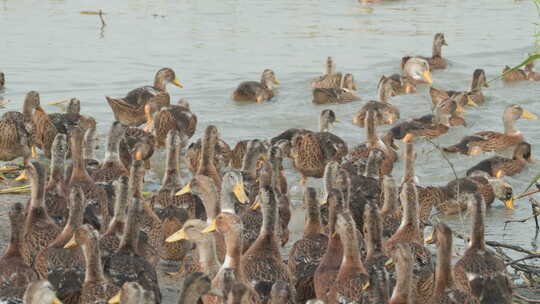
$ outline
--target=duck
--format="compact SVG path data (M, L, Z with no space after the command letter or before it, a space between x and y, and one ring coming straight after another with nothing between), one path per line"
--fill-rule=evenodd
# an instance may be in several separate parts
M342 76L339 74L335 74L340 76L340 81L337 87L327 88L315 88L312 93L313 93L313 98L312 100L313 104L342 104L347 103L361 99L353 92L357 90L353 75L348 73Z
M22 255L24 219L24 208L22 204L17 202L11 205L9 210L10 232L10 239L6 250L0 258L0 286L3 286L0 290L0 300L5 298L15 298L22 299L26 287L32 282L38 280L38 274L29 266L25 262Z
M342 192L336 189L331 189L328 195L327 201L328 203L328 241L326 250L314 274L314 284L316 297L324 301L328 301L329 291L337 276L341 263L341 259L336 257L342 257L343 253L343 248L340 236L336 231L337 214L341 212L347 207L344 201Z
M405 243L398 243L395 250L391 253L393 258L396 262L395 270L396 276L396 284L393 290L390 298L388 302L390 304L408 304L415 303L414 282L414 262L412 252L410 246Z
M382 76L379 81L377 90L378 90L379 101L370 101L363 106L359 111L355 113L352 123L362 128L365 127L365 116L368 109L372 109L376 111L375 125L382 125L386 124L393 125L396 121L400 119L400 113L398 108L388 102L388 98L397 95L391 82L391 79L384 76Z
M49 282L54 286L57 292L57 296L61 299L63 303L80 303L81 289L83 284L85 269L83 253L79 249L69 248L64 248L78 228L83 225L83 215L84 209L83 205L84 197L80 188L72 188L69 197L69 217L65 226L56 239L52 242L36 256L34 267L41 278L48 278Z
M332 112L324 110L321 114L321 132L302 131L291 134L291 153L294 168L301 174L300 184L305 185L308 177L319 178L323 176L325 166L327 162L332 160L341 161L348 151L347 143L339 137L329 132L328 128L332 125ZM271 141L277 138L282 139L286 139L285 134L289 129Z
M320 217L320 208L316 191L313 187L308 187L304 192L303 205L306 210L306 216L302 238L294 243L289 251L287 265L290 277L293 278L291 283L294 287L296 291L296 303L304 303L308 300L316 297L314 282L314 276L317 269L326 250L328 242L328 237L322 233L322 229Z
M381 170L381 173L385 175L390 173L392 171L394 163L397 159L397 154L390 145L393 141L388 144L382 141L377 135L375 122L377 114L374 109L367 109L365 118L366 142L356 146L351 150L347 156L350 159L367 159L371 150L377 149L384 153L384 159Z
M330 109L325 109L320 112L319 118L319 132L326 132L330 133L333 128L335 123L339 123L341 122L337 117L334 111ZM307 129L295 128L289 128L278 135L270 139L270 145L273 145L282 140L286 140L292 142L295 136L306 134L304 133L314 132Z
M153 86L145 86L131 90L124 98L113 98L106 95L106 99L113 112L115 119L128 126L139 126L147 122L148 112L161 108L170 104L170 96L166 89L166 85L170 83L178 87L182 88L183 84L177 79L174 70L170 68L162 68L155 74Z
M0 130L3 135L0 139L0 161L10 161L22 156L24 167L28 166L30 159L38 157L34 143L33 134L35 127L32 120L33 111L40 108L39 100L37 99L29 91L23 103L22 112L12 111L5 112L0 119ZM28 176L26 170L22 170L24 171L14 180L23 182L28 180Z
M140 128L132 127L127 127L125 131L124 135L120 142L119 149L120 159L126 168L130 168L137 152L141 152L141 159L144 161L145 169L151 169L151 164L150 160L154 152L156 144L155 136L151 133Z
M424 59L417 57L404 57L401 64L402 70L403 75L395 74L389 76L391 83L394 88L395 92L399 94L412 94L416 92L417 85L422 84L432 84L432 76L430 72L430 67L428 62Z
M527 73L527 79L533 81L540 81L540 73L536 72L534 69L534 62L530 62L525 66L525 70Z
M469 244L462 256L453 267L455 278L456 288L464 292L471 294L483 303L512 303L512 286L506 268L504 261L498 257L495 253L486 248L484 234L484 219L485 205L481 196L479 193L475 193L475 198L472 207L472 232Z
M247 281L251 283L253 288L259 285L266 285L279 280L283 280L289 284L290 280L287 267L282 260L279 250L279 243L276 233L278 229L278 209L274 191L271 186L265 186L259 191L260 203L263 215L263 223L258 238L242 256L242 271L246 277ZM263 300L268 299L269 295L267 290L259 294Z
M531 154L531 145L526 142L521 142L515 147L512 158L508 158L500 156L494 156L487 159L483 160L466 171L468 176L475 171L484 171L492 177L513 176L523 171L527 165L529 163L533 161Z
M221 266L221 264L217 254L216 246L216 242L213 234L203 233L203 232L208 226L208 222L198 219L188 219L183 225L181 229L169 236L166 240L167 243L173 243L183 241L195 244L195 248L197 251L196 257L199 258L193 261L194 266L192 270L193 272L200 271L208 275L212 280L218 272Z
M120 142L126 130L126 126L122 125L119 121L114 121L109 131L108 138L107 148L103 162L99 168L92 173L92 177L95 182L102 182L109 183L117 179L121 176L128 176L129 172L120 159L119 150Z
M224 261L219 270L212 280L212 286L217 289L224 289L227 281L226 273L233 271L236 281L244 285L247 290L248 296L250 303L261 303L259 296L255 290L249 282L243 267L244 260L242 256L242 251L243 247L241 234L243 227L240 217L233 213L226 211L220 213L216 218L215 222L206 227L202 232L205 233L211 233L216 231L224 235L226 247L226 253ZM205 303L216 303L218 295L208 295L204 300Z
M225 143L223 150L217 148L220 144L220 136L217 127L213 125L209 125L205 130L200 140L200 145L191 144L186 155L188 160L188 163L191 164L190 170L195 175L205 175L211 177L218 189L221 187L220 164L224 167L230 162L230 147Z
M465 293L455 288L454 277L451 260L452 260L452 231L445 223L438 223L434 228L432 234L433 235L426 240L427 243L436 243L437 247L437 259L435 275L435 283L433 295L431 301L428 303L439 304L461 303L468 304L480 304L480 301L469 293Z
M45 203L49 216L60 226L64 226L68 218L69 213L68 212L68 189L64 179L64 171L65 167L64 164L67 151L67 138L65 134L58 133L55 138L52 145L51 150L50 176L45 188Z
M125 282L121 289L113 298L109 299L108 304L150 304L155 303L154 294L144 289L139 283L135 282Z
M273 86L280 83L276 77L274 71L270 69L265 69L262 74L260 82L252 81L247 81L240 83L234 91L231 98L235 101L240 102L252 101L253 102L262 102L267 101L273 98L276 93Z
M156 140L156 148L164 148L167 135L170 130L176 130L184 134L188 139L192 137L195 132L197 125L197 116L191 112L188 102L184 99L180 99L176 105L171 105L163 107L152 116L147 118L155 136Z
M434 37L433 44L433 49L431 57L419 57L428 61L430 66L430 70L441 69L445 69L447 65L446 59L442 57L441 51L443 46L447 46L448 45L446 41L443 33L436 33Z
M23 241L22 252L25 263L34 268L35 259L39 252L44 249L60 234L61 230L59 226L49 216L45 205L44 198L46 171L42 164L33 160L26 169L31 177L31 197L27 213L24 224L23 235Z
M108 274L112 281L117 286L122 286L125 282L132 281L136 281L144 288L154 293L155 303L161 303L161 293L159 288L158 279L155 268L140 254L139 244L139 222L138 218L142 211L142 204L138 195L135 195L128 206L127 219L120 244L116 252L111 255L105 262L103 266L104 271ZM140 171L142 167L142 160L135 161L133 171L137 170Z
M37 280L29 284L24 294L23 301L21 302L28 304L62 304L62 302L57 298L53 287L49 281L45 280Z
M489 88L489 84L486 80L485 71L482 69L476 69L473 73L471 85L470 90L465 92L453 91L448 90L448 91L431 87L429 91L431 98L433 104L436 105L440 102L449 98L455 98L461 106L469 105L470 106L475 106L483 104L485 102L485 98L482 91L482 88Z
M253 159L257 162L265 157L267 150L266 144L262 141L258 139L249 139L247 140L242 140L238 141L234 147L231 152L231 156L230 165L233 169L242 169L244 159L250 142L255 142L257 146L260 150L260 154L258 159ZM253 168L256 169L256 164L255 162ZM248 161L250 162L253 160L249 159Z
M89 176L90 176L101 166L100 161L96 158L95 154L95 150L97 146L96 141L96 125L95 121L90 121L86 128L79 126L80 129L83 135L82 146L82 157L84 165L83 167ZM65 174L65 178L67 183L71 179L73 168L74 163L73 162L67 166ZM71 136L73 126L69 131L67 138L68 142L72 143ZM68 146L67 158L71 157L71 148Z
M63 247L67 249L80 247L84 256L84 264L85 274L79 301L75 303L88 304L104 301L104 302L114 296L119 290L117 286L107 278L103 270L100 249L98 232L89 225L82 225L73 232L73 236Z
M311 86L316 89L320 88L325 89L345 88L352 91L356 91L357 87L352 74L346 74L344 75L340 72L336 72L335 62L334 62L333 58L329 56L326 61L326 71L324 75L314 78L311 82ZM343 84L348 82L348 84L344 86ZM344 81L347 76L348 80Z
M358 236L354 220L350 212L342 212L337 215L336 227L336 231L340 236L343 248L343 258L337 275L335 280L330 288L328 299L328 303L332 304L343 303L363 303L363 299L365 293L362 287L368 282L366 270L360 256L360 249L358 245Z
M504 133L492 131L485 131L474 133L473 135L462 138L460 142L454 145L443 148L443 151L449 153L459 153L467 155L477 155L485 152L500 151L516 145L524 140L524 138L520 131L517 130L514 125L516 120L521 118L535 120L539 119L536 115L531 113L522 107L516 104L507 106L503 114Z
M110 219L109 212L109 204L105 190L96 184L86 171L85 164L82 154L83 139L81 128L76 127L71 130L71 149L73 164L73 168L70 179L68 183L68 189L79 187L83 192L85 200L84 205L90 211L100 220L100 228L103 232L107 227Z
M38 92L34 91L29 91L26 96L26 99L30 99L34 100L31 103L35 105L34 110L31 117L32 121L33 128L32 132L33 140L33 144L42 151L44 152L45 157L50 159L51 155L51 148L53 140L57 133L56 127L52 122L48 115L40 105L40 96Z
M528 80L528 74L526 70L522 69L513 69L507 65L503 68L502 73L502 80L507 83L511 82Z
M414 282L416 283L414 287L416 301L413 303L422 303L428 301L432 296L434 280L434 270L430 252L424 245L422 230L420 230L419 221L418 192L416 186L413 182L405 181L402 186L400 197L403 207L403 212L401 224L397 231L384 243L386 252L391 252L396 249L396 245L402 243L407 243L411 248L414 259L414 266L416 270L414 276Z

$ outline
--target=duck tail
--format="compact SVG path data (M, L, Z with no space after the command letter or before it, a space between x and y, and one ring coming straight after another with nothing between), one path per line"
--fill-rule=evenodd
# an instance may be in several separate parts
M442 148L443 151L449 153L459 153L466 154L467 150L467 146L465 142L461 141L460 143L450 146Z

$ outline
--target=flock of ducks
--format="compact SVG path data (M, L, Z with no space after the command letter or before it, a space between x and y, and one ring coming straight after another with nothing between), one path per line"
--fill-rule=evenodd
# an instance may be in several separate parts
M337 119L333 110L321 111L319 130L289 129L268 140L256 139L240 141L232 150L221 138L217 126L207 126L200 139L188 145L199 121L184 99L172 105L166 84L182 87L171 68L158 70L153 85L132 90L123 98L106 97L116 120L109 129L106 156L101 162L94 157L96 119L80 113L80 101L70 99L65 113L47 114L41 106L38 92L28 92L21 112L5 112L0 119L0 160L9 161L22 157L25 167L17 181L31 180L31 198L27 204L15 203L10 207L11 238L7 249L0 259L0 303L161 303L162 299L156 267L160 261L181 261L179 271L170 275L181 275L178 303L432 303L512 303L512 287L503 261L486 247L484 237L484 208L501 199L509 209L513 207L513 189L502 177L519 173L531 160L531 147L515 127L515 120L538 118L518 105L508 106L503 114L504 132L484 131L465 137L459 143L442 149L447 153L477 154L514 148L513 158L497 156L481 161L461 177L441 186L421 186L416 182L414 140L419 137L434 138L465 124L464 108L484 103L483 87L488 87L483 69L474 70L471 90L462 92L430 89L435 113L400 122L399 109L388 101L393 95L414 93L418 85L432 83L431 69L444 69L447 64L440 50L446 43L443 33L434 38L433 57L403 57L400 74L381 77L378 86L379 100L366 102L353 117L353 124L366 130L366 141L352 147L330 130ZM326 74L312 80L314 104L335 104L357 100L353 75L336 72L333 60L328 57ZM435 225L432 235L424 240L424 229L434 208L441 214L471 213L472 232L469 244L459 261L452 267L452 230L442 222ZM301 177L305 223L302 238L290 244L288 226L291 216L287 178L283 162L288 157ZM263 102L276 94L273 86L279 83L272 69L264 70L260 82L242 82L232 95L233 100ZM148 194L143 192L145 172L152 167L151 159L155 149L166 149L166 170L159 190ZM531 67L505 74L505 81L537 79ZM405 163L402 181L396 182L393 166L400 157ZM322 192L306 185L308 178L323 178ZM193 177L186 183L181 182L181 165L186 164ZM50 160L49 170L37 159L37 148ZM393 127L381 136L375 129L383 123ZM436 259L425 246L425 242L437 244ZM284 262L280 249L289 243L290 249ZM401 156L397 140L406 143Z

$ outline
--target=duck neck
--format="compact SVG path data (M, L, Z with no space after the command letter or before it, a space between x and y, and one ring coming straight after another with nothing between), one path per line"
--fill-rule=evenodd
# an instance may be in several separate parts
M320 117L319 122L319 128L320 132L330 132L331 130L331 125L329 121L326 117Z
M216 145L215 141L210 139L211 138L203 138L201 145L201 152L200 163L199 168L204 168L209 165L213 164L215 152L215 145Z
M277 203L274 196L274 192L271 190L269 202L267 204L263 204L262 206L263 222L260 235L267 236L271 236L274 238L278 230L277 227L278 224L277 219L277 215L278 211L277 207Z
M128 202L128 186L127 177L123 176L124 177L120 177L120 182L116 189L116 195L114 209L113 217L110 222L109 229L111 232L117 229L117 226L125 222L127 202Z
M354 265L359 267L363 270L363 265L360 256L360 249L358 244L358 240L356 235L356 231L355 229L351 231L347 231L346 235L339 235L343 241L343 250L344 248L343 257L343 261L341 267L346 267L346 265Z
M199 262L201 266L204 273L215 273L215 271L220 265L217 255L216 247L215 243L215 239L213 235L206 235L203 239L196 241L196 247L198 251L199 255Z
M74 205L70 208L68 220L62 231L57 238L51 245L53 247L63 247L72 237L75 230L79 228L83 223L82 199L79 196L72 204Z
M23 227L23 221L21 216L21 220L17 219L11 219L10 222L11 233L10 238L10 242L4 256L5 257L21 256L21 251Z
M71 178L71 182L78 180L89 180L90 178L86 170L84 161L82 153L82 147L83 143L82 141L82 137L77 135L78 136L72 136L71 141L72 142L71 147L73 166ZM79 131L76 132L80 135Z
M378 215L375 216L371 215L367 222L368 224L367 231L367 253L366 257L373 257L379 254L383 254L382 231L382 224L380 220L380 216Z
M44 172L41 172L41 170L37 170L37 174L36 178L32 178L31 183L31 201L30 205L31 209L35 209L42 208L46 213L46 207L44 201L44 196L45 184L44 186L45 179Z
M400 261L396 264L396 268L397 278L395 287L391 298L390 303L413 303L411 298L412 290L412 286L411 281L413 281L413 265L412 261L404 262Z
M91 128L86 130L84 138L83 153L84 160L85 159L95 159L94 149L95 133L95 128Z
M234 194L231 190L226 188L226 183L222 183L222 188L220 192L220 212L224 212L235 213L235 198Z
M448 240L445 240L439 244L437 252L436 280L435 285L435 295L440 296L444 294L446 289L452 286L453 282L453 274L451 266L451 256L452 242Z
M396 190L393 186L389 186L384 192L384 198L383 205L381 209L381 214L391 214L395 212L397 208L396 204L398 200Z
M50 166L51 168L51 174L49 182L49 184L53 183L55 184L60 183L64 184L64 174L65 168L64 161L65 153L63 152L56 152L56 151L52 153L58 153L57 155L53 155Z
M432 51L432 58L441 57L442 57L442 45L436 41L434 41Z
M242 161L241 171L244 172L248 173L249 176L254 179L256 178L257 163L259 159L260 155L260 153L255 153L255 151L253 151L247 150Z
M481 91L483 86L484 86L484 82L479 79L480 76L477 77L476 78L474 74L473 77L471 85L471 91L476 92Z
M330 57L327 58L326 67L326 75L331 75L335 73L335 65L332 58Z
M232 228L229 232L224 233L225 242L226 246L226 254L224 262L221 269L228 268L232 268L237 270L237 276L241 275L241 264L242 246L243 248L242 241L241 230Z
M369 157L368 155L368 160L366 164L365 172L365 176L368 177L375 178L379 178L380 174L380 163L377 157L376 157L374 153L370 153Z
M373 113L367 111L365 121L365 125L367 137L367 143L368 147L372 147L377 145L378 143L378 138L376 134L375 123L373 115Z
M171 189L180 187L180 182L179 184L180 179L179 154L180 150L178 146L174 145L168 149L167 152L166 169L165 174L162 181L162 187L166 187Z
M33 108L32 105L32 101L30 97L28 96L27 95L23 104L23 116L26 118L30 118L32 115Z
M470 248L474 248L480 250L485 250L484 221L484 217L482 209L483 200L478 200L474 203L473 216L473 221L472 226L473 226L471 238L470 243Z
M415 181L414 162L414 148L412 143L407 143L406 147L405 156L404 174L402 183L414 183Z
M106 163L111 163L122 164L121 160L120 162L119 151L120 137L112 134L110 134L108 139L107 148L104 161Z
M506 117L503 117L503 122L505 133L505 134L510 135L518 134L519 132L515 127L515 122L512 118L508 117L504 116Z
M304 228L304 237L306 237L320 234L321 230L320 209L316 200L314 202L310 202L308 205L308 209L306 215L306 222Z
M410 190L414 193L409 193L405 194L406 198L403 203L404 204L403 217L402 222L399 228L402 232L404 229L409 230L409 233L413 235L414 240L421 241L418 218L419 218L418 204L417 199L418 197L416 191Z
M166 91L166 83L165 79L162 78L158 71L158 75L157 73L154 80L154 84L153 87L158 90L161 91Z
M99 282L105 280L100 254L100 249L98 245L98 239L93 239L95 240L90 240L84 244L82 244L82 248L83 254L85 258L85 278L84 282Z
M388 98L389 100L390 95L388 92L388 91L385 86L387 85L383 83L381 83L378 89L378 101L385 103L388 103Z
M124 227L123 232L122 238L119 246L119 250L123 250L130 251L134 253L138 253L139 229L138 220L138 216L140 213L141 208L140 203L140 199L135 196L132 200L131 205L128 212L127 220Z
M209 224L214 220L221 211L221 208L217 191L206 191L200 195L200 197L204 205L207 216L207 220Z

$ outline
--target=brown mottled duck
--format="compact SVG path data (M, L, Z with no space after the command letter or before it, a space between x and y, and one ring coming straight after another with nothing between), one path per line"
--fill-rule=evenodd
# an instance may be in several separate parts
M265 69L262 74L260 82L252 81L247 81L240 83L233 93L231 98L235 101L246 101L261 102L269 100L275 96L275 90L273 86L279 84L279 82L276 77L274 71L269 69Z

